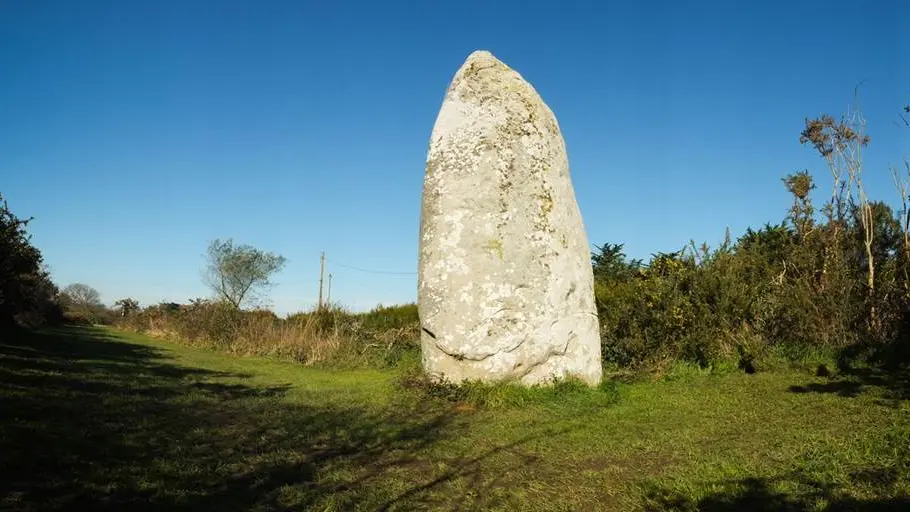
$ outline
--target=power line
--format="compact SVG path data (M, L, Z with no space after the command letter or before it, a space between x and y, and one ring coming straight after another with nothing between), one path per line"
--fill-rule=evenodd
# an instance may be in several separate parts
M378 274L393 275L417 275L417 272L403 272L387 271L366 269L358 267L348 265L326 258L325 262L326 261L332 264L349 269L366 273Z

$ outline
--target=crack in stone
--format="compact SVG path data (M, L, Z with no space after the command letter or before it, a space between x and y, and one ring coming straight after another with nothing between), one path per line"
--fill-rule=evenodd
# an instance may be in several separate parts
M500 349L492 353L477 357L469 357L464 354L446 350L437 343L436 345L439 350L458 360L478 361L483 361L501 353L512 353L524 345L529 339L524 338L511 348ZM540 360L529 365L530 370L523 374L518 378L522 378L535 368L547 362L552 357L565 356L572 341L578 338L578 335L570 329L567 341L561 350L548 350L546 354ZM556 320L551 323L551 328L561 321L572 316L583 315L597 317L597 315L589 312L580 312L571 314ZM501 312L508 310L508 308L503 308L498 311L489 317L490 318ZM427 332L436 339L428 330ZM519 364L521 367L524 363Z
M460 361L463 360L473 361L477 362L485 360L495 355L500 352L495 352L478 357L470 357L462 353L447 350L441 345L438 342L434 344L440 351L453 358Z

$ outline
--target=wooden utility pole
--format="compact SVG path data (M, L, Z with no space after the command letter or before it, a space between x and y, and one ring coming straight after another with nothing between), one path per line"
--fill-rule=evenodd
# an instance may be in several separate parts
M331 296L332 280L333 276L330 272L328 275L327 300L326 301L328 307L331 307Z
M320 312L323 308L323 280L325 265L325 253L324 250L321 254L321 258L320 273L319 282L318 309Z

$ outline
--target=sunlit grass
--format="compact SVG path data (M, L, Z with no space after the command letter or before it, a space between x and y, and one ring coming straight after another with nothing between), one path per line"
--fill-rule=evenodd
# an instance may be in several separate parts
M537 390L475 384L447 390L406 386L403 376L393 371L316 369L269 359L232 356L108 330L73 329L5 338L0 343L0 449L4 462L0 482L0 510L175 510L425 510L903 510L910 506L910 405L906 377L865 372L817 378L809 367L746 374L731 368L672 367L658 381L609 382L596 389L569 382Z

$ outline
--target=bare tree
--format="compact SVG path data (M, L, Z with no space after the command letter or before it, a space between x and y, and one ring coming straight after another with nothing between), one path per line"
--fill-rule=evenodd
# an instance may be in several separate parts
M904 168L905 172L902 174L894 167L891 168L892 176L896 188L900 197L901 205L901 209L899 213L899 221L902 238L902 247L903 265L900 266L904 274L904 293L910 296L910 279L907 279L908 275L908 262L910 262L910 158L904 156ZM899 114L898 116L902 123L897 126L902 126L905 128L910 128L910 121L905 115ZM905 114L910 114L910 105L905 105L902 109Z
M92 287L82 283L73 283L64 288L60 294L62 302L67 306L84 310L101 306L100 293Z
M282 256L260 250L245 244L235 245L232 239L224 240L217 239L209 245L207 253L208 264L203 280L219 297L239 309L244 303L249 301L259 292L271 284L270 277L284 267L286 259Z
M857 108L849 112L838 121L828 114L806 121L806 127L799 138L802 144L809 142L826 161L832 173L834 184L831 202L825 207L825 212L833 224L832 246L826 257L826 265L831 257L839 257L840 228L843 224L846 207L856 205L859 209L861 225L863 229L867 268L867 288L870 299L874 296L875 284L875 270L872 246L874 239L874 225L873 210L864 188L862 151L869 143L871 139L865 132L865 119ZM873 328L877 328L878 322L874 301L870 300L870 322Z
M824 208L824 212L837 230L839 225L844 220L845 203L844 196L848 188L848 183L844 177L846 173L846 164L843 160L845 139L849 134L846 130L847 126L845 122L835 120L832 116L825 114L818 118L805 120L805 128L800 135L800 144L810 143L825 160L832 174L833 186L831 199Z
M875 287L875 265L872 247L875 235L874 230L875 221L872 207L863 184L863 171L862 148L866 146L870 139L865 133L865 118L858 109L851 114L849 121L856 129L854 137L845 145L847 153L844 157L850 180L855 187L863 230L867 267L867 284L870 301L870 324L874 331L879 331L879 321L874 297Z
M903 237L903 249L906 255L910 258L910 207L910 175L910 160L905 160L904 165L906 173L902 175L896 168L892 167L891 170L893 180L901 201L901 208L899 215L901 232Z

